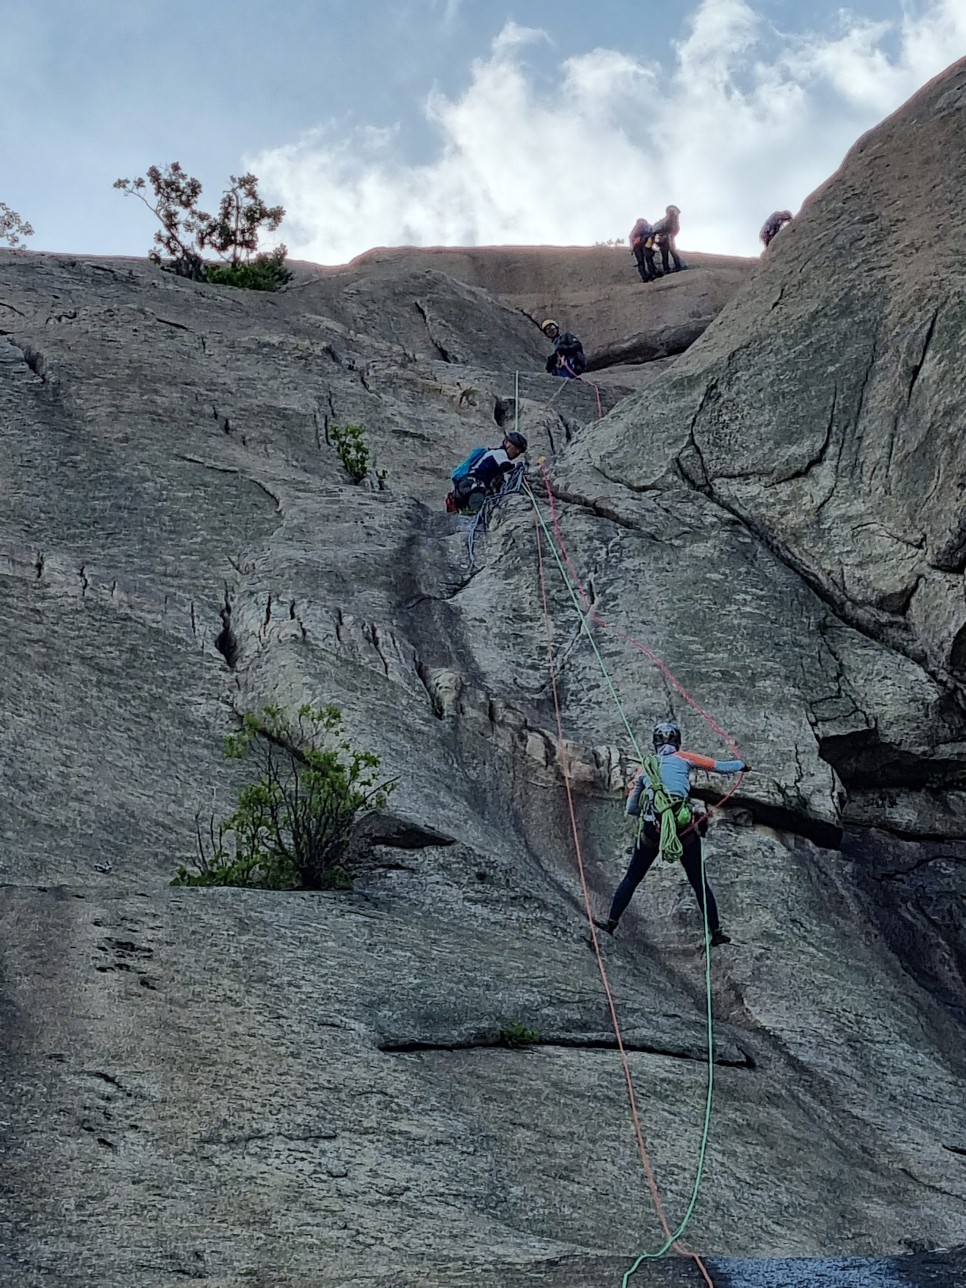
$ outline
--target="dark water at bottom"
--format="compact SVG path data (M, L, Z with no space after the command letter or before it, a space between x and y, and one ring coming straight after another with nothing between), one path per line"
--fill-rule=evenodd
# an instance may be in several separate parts
M717 1288L966 1288L966 1248L945 1253L928 1253L899 1258L789 1259L736 1260L728 1259L709 1259L706 1263Z

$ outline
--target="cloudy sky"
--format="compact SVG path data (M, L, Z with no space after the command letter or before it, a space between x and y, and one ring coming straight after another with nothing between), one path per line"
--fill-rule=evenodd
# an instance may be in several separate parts
M682 249L755 254L760 223L775 208L795 209L838 165L853 141L966 51L966 0L700 0L556 0L555 4L484 0L278 0L274 7L248 0L0 0L0 198L35 226L32 249L111 254L145 254L155 228L141 203L112 189L112 181L176 159L204 183L205 204L214 207L228 175L254 169L265 196L288 209L281 233L293 256L335 265L377 244L588 244L625 236L639 214L656 220L670 201L682 208Z

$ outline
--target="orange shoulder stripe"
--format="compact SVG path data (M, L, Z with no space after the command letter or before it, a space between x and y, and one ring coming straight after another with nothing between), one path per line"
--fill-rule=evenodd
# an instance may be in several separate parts
M715 759L701 754L689 751L682 750L676 753L696 768L704 770L713 771L716 763Z

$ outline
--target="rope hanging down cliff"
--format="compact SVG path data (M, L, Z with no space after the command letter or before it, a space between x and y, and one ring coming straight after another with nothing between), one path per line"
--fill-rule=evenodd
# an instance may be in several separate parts
M541 530L560 572L579 618L581 628L590 642L602 673L636 751L642 760L636 738L589 626L590 616L581 607L571 578L532 493L528 487L533 510L537 556L550 674L550 686L554 704L562 768L579 875L592 946L606 999L624 1076L630 1111L639 1153L650 1193L665 1236L665 1242L655 1251L641 1254L623 1277L622 1288L628 1288L630 1278L644 1261L663 1257L672 1249L694 1260L708 1285L714 1288L709 1273L699 1257L682 1246L679 1241L691 1219L697 1202L705 1163L713 1100L713 1032L709 929L705 909L705 970L708 1055L708 1075L703 1126L695 1177L690 1200L684 1216L676 1229L672 1231L665 1213L644 1138L630 1066L594 920L578 830L557 685L557 666L554 654L541 541Z

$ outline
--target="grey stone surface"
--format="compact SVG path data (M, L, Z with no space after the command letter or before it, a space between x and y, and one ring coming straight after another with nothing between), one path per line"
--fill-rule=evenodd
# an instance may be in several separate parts
M26 1285L311 1284L611 1283L637 1251L660 1244L628 1117L626 1090L588 933L561 770L569 770L592 909L603 912L625 863L621 792L653 719L675 713L695 749L726 756L729 745L687 700L711 712L754 766L713 826L705 851L732 944L712 955L715 1102L704 1179L687 1238L709 1256L882 1255L962 1243L966 1226L962 924L966 739L959 657L955 335L924 263L961 257L966 237L946 180L964 71L957 67L861 145L761 266L704 262L654 288L602 279L602 260L631 275L618 251L377 252L340 271L302 271L292 290L265 297L188 282L139 262L0 253L0 644L0 1074L0 1278ZM355 742L377 751L400 785L386 812L365 824L372 861L352 893L296 894L170 889L169 877L194 851L196 814L227 813L243 770L219 754L240 713L268 703L337 702ZM651 1156L670 1215L679 1220L692 1194L707 1088L705 966L698 909L678 870L653 869L605 954ZM531 439L531 488L499 509L469 571L465 523L442 510L450 469L475 443L494 443L515 417ZM867 213L887 196L911 129L922 212L949 211L941 244L892 263ZM540 372L546 345L531 321L545 310L597 337L603 419L592 386L558 383ZM550 524L549 484L569 559L605 629L585 629L534 516ZM363 424L374 472L356 487L338 460L332 429ZM684 356L647 363L669 333L716 312L733 300ZM562 726L550 691L538 548L544 563ZM690 1262L642 1269L640 1284L691 1283ZM532 1049L508 1050L500 1030L519 1021L540 1034ZM933 330L902 339L930 300ZM714 803L724 785L702 777L697 791ZM599 321L612 289L612 333Z

